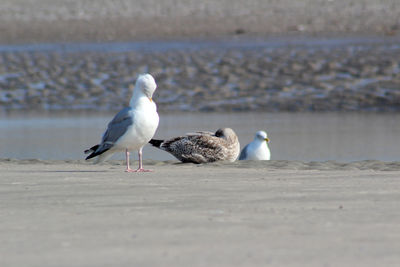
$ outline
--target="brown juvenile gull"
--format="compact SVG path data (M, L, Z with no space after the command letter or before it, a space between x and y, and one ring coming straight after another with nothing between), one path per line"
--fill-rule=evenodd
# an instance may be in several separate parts
M236 160L240 151L240 146L237 135L235 133L231 128L220 128L215 133L203 131L203 132L190 133L184 136L175 137L168 140L161 140L151 139L149 143L158 148L171 154L179 160L186 163L188 162L197 163L205 163L219 161L225 161L232 162Z
M157 111L156 105L152 99L153 94L157 88L154 78L149 74L145 74L139 76L136 82L132 97L130 101L130 106L123 109L118 113L108 125L107 129L103 135L101 143L86 150L85 153L91 153L85 160L98 156L97 162L103 162L115 153L119 151L125 151L126 159L126 172L145 172L150 170L143 169L142 162L142 148L154 135L159 123L159 117ZM131 169L129 165L129 150L134 150L138 151L139 161L139 167L135 170Z

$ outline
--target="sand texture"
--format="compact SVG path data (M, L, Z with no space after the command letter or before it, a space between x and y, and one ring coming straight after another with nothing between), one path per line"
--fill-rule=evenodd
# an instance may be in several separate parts
M363 0L357 1L337 0L333 1L319 0L302 0L298 1L284 0L258 0L242 1L238 0L200 1L166 0L162 1L154 0L116 0L112 1L102 0L3 0L0 6L0 43L98 41L105 41L189 37L205 37L230 36L239 34L258 35L264 35L296 32L314 34L345 33L379 34L392 35L398 34L400 27L399 15L400 7L397 0Z
M153 173L131 174L123 172L123 163L118 161L100 165L87 164L80 161L51 161L2 159L0 163L0 240L0 266L232 266L397 266L400 261L400 215L398 211L400 164L374 161L366 161L343 164L332 162L309 163L280 161L205 165L179 164L168 162L145 161L146 166L153 169Z

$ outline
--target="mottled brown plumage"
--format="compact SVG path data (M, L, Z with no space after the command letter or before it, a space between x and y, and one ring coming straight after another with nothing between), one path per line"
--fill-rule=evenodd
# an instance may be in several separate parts
M225 161L232 162L236 160L240 151L240 145L237 137L234 131L229 128L223 128L217 130L215 133L202 131L202 132L190 133L184 136L175 137L168 140L159 140L153 139L149 142L154 146L171 154L179 160L183 162L202 163L221 161Z

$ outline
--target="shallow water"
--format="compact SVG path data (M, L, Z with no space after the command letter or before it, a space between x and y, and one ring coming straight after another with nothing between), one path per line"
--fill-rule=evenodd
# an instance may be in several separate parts
M214 131L220 127L232 127L238 135L242 147L252 140L254 133L258 130L266 130L271 140L270 147L272 154L272 159L281 160L321 161L332 160L345 162L369 159L387 161L395 161L400 160L400 114L346 113L232 113L225 114L212 113L173 113L169 114L160 114L160 125L156 134L155 138L166 138L198 130L207 130ZM83 150L95 144L99 141L108 121L112 119L113 114L71 113L26 114L20 112L9 114L1 114L0 119L0 158L12 158L25 159L29 158L48 159L84 159ZM144 159L169 160L173 157L148 145L144 150ZM123 159L123 153L119 153L113 159Z
M328 37L292 36L287 36L271 36L267 38L246 37L242 38L238 37L231 38L211 39L185 39L174 41L148 41L128 42L80 43L48 43L26 44L0 45L0 52L62 52L70 53L92 51L109 52L148 51L157 52L155 51L182 50L196 50L203 49L207 50L214 49L230 49L235 48L246 49L269 48L294 47L298 47L319 48L317 47L331 48L343 46L354 46L354 48L360 45L375 45L386 44L395 47L399 47L399 36L364 36Z

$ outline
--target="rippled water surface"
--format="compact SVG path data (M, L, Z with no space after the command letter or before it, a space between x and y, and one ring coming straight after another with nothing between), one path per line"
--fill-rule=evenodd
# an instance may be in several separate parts
M266 130L271 140L270 146L272 153L272 159L280 160L327 161L325 160L349 161L373 159L387 161L400 161L400 114L352 113L230 113L226 114L214 113L172 113L170 114L160 114L160 125L156 134L155 138L166 138L198 130L207 130L214 131L220 127L232 127L238 135L242 147L253 139L253 134L258 130ZM1 114L0 119L0 158L15 158L24 159L28 158L51 159L84 159L83 150L95 144L99 141L108 121L112 119L113 114L63 113L29 114L19 112L10 114ZM144 159L168 160L173 159L170 155L147 145L144 150ZM124 159L121 153L113 159Z

